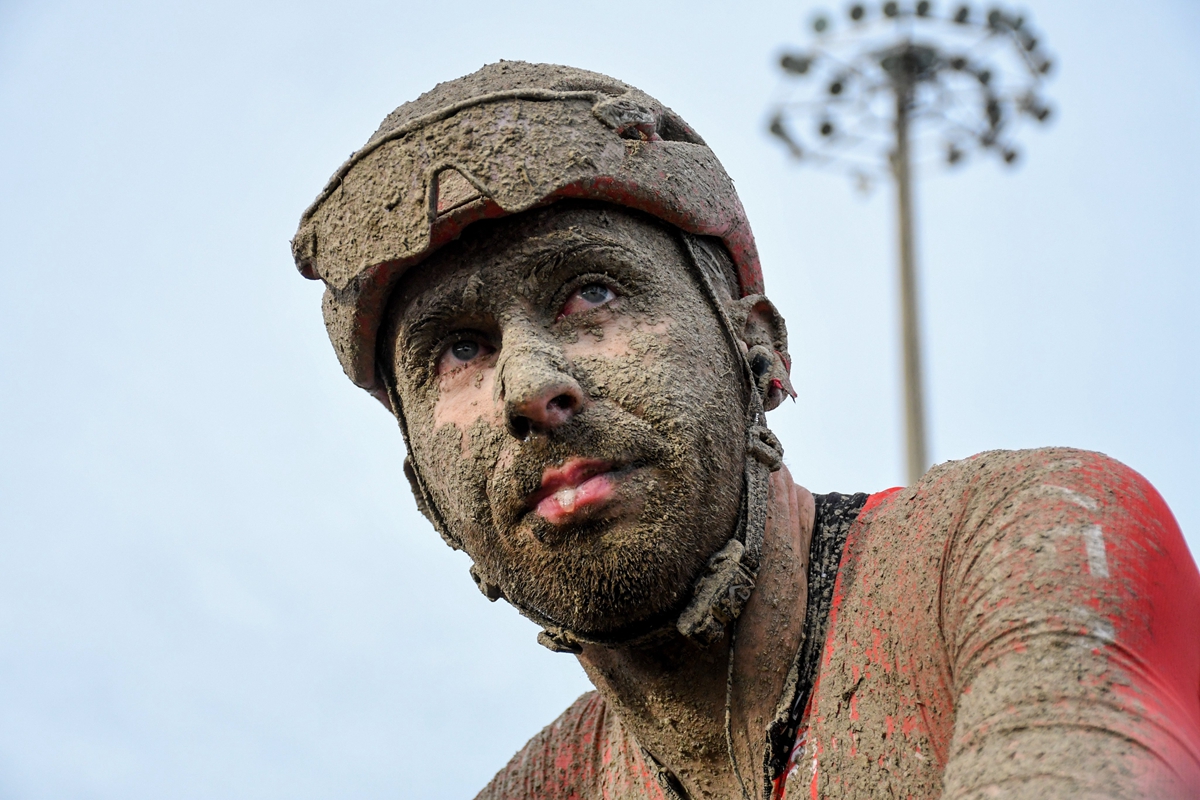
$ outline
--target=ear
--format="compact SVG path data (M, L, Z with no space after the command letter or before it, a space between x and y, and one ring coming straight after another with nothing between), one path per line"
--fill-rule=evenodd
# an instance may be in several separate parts
M787 351L787 335L785 321L771 301L763 295L755 294L741 298L732 304L730 316L736 330L740 330L743 352L748 361L766 411L772 410L781 403L785 394L795 398L797 394L790 380L791 359Z

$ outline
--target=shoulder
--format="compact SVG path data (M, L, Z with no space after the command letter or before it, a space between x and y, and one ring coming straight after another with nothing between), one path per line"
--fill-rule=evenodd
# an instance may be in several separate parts
M1007 522L1015 514L1023 515L1021 521L1049 523L1069 509L1115 513L1136 517L1132 522L1144 524L1152 535L1177 526L1162 498L1145 478L1119 461L1100 453L1069 448L1043 448L1023 450L996 450L933 466L916 485L871 495L860 515L860 521L872 525L902 524L904 528L946 535L965 533L987 523Z
M583 694L555 720L533 737L526 744L493 779L478 796L476 800L500 800L504 798L531 798L568 796L563 790L569 792L572 785L586 782L588 769L586 741L591 742L602 735L606 708L603 699L594 691ZM556 765L560 752L565 756L567 768L560 775Z
M938 623L953 682L962 691L956 701L956 769L947 772L947 787L980 781L988 753L1002 741L1043 754L1046 773L1067 776L1081 786L1096 782L1129 783L1111 770L1140 776L1139 781L1193 786L1200 781L1200 643L1200 577L1178 525L1162 497L1145 478L1121 462L1098 453L1061 448L990 452L932 469L911 491L905 512L938 528ZM1055 736L1035 733L1041 727L1109 755L1085 768L1065 756L1057 762ZM1016 674L1040 677L1023 687ZM1137 796L1165 796L1164 792L1144 791ZM1001 735L1000 729L1034 731ZM1173 778L1161 769L1170 764Z
M933 467L916 485L904 488L867 507L859 516L858 547L889 552L889 559L920 559L920 566L940 575L942 600L951 600L954 588L980 587L976 580L996 571L1016 580L1027 567L1024 578L1040 585L1051 574L1057 574L1060 586L1083 581L1095 591L1117 592L1115 574L1120 566L1120 585L1145 597L1159 595L1167 573L1189 595L1194 589L1196 568L1180 530L1165 501L1145 478L1119 461L1099 453L1066 447L1013 451L991 451Z
M881 697L899 708L906 697L920 699L916 731L940 764L955 763L946 773L947 792L983 779L971 770L1005 764L1024 770L1016 760L1000 761L994 753L1020 746L1032 753L1052 754L1063 740L1112 754L1106 765L1164 782L1161 764L1171 764L1184 786L1200 785L1200 583L1200 575L1168 505L1144 477L1113 458L1084 450L1048 448L1018 451L992 451L932 468L916 485L871 497L851 529L838 585L822 676L831 721L837 722L838 699L851 696L850 712L860 714ZM1087 785L1112 777L1110 768L1044 756L1045 774L1072 776ZM838 733L827 721L826 740Z
M1148 485L1144 478L1122 463L1102 453L1072 448L1049 447L1035 449L986 451L965 459L946 462L931 468L918 485L928 487L955 484L964 489L986 488L993 491L1021 490L1049 476L1056 475L1083 480L1099 490L1116 491Z
M554 721L531 739L477 796L477 800L545 800L600 796L634 796L661 797L656 780L649 771L639 748L598 693L592 690L584 694Z
M864 512L886 501L901 499L910 503L920 497L927 502L935 495L944 500L956 495L962 502L987 501L985 496L1024 490L1054 475L1085 482L1110 493L1131 490L1140 493L1150 486L1144 478L1124 464L1102 453L1072 448L1049 447L1033 449L985 451L964 459L949 461L931 467L914 486L888 490L871 495Z

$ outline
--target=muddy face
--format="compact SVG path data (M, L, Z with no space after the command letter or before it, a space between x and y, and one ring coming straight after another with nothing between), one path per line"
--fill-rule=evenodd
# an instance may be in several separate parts
M685 602L692 582L710 555L727 541L737 520L744 449L744 406L739 367L673 231L650 218L610 208L560 205L490 223L480 223L404 278L388 314L393 376L408 424L412 454L446 523L476 563L477 571L511 600L583 633L603 634L669 614Z

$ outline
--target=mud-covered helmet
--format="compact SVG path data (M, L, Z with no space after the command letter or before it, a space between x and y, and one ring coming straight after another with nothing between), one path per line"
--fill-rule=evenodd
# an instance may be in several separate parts
M647 213L692 234L720 238L734 262L742 296L763 292L761 270L751 230L731 180L709 147L678 115L641 91L604 75L562 66L503 61L439 86L390 113L369 141L338 169L303 216L291 250L302 275L325 282L323 313L328 333L347 376L390 407L376 364L377 337L389 295L404 272L459 235L471 222L514 214L563 199L599 200Z

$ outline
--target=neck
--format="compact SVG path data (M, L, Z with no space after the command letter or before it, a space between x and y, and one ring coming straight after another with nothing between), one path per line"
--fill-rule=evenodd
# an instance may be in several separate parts
M777 713L789 672L801 644L807 597L807 572L814 511L812 495L793 483L785 468L771 475L762 561L753 594L741 614L719 642L704 650L681 636L653 647L629 648L586 645L578 657L590 679L634 736L677 780L690 798L743 798L742 781L748 798L761 797L768 744L767 729ZM729 705L735 770L726 737L726 694L731 700ZM734 641L732 689L729 693L730 643Z

